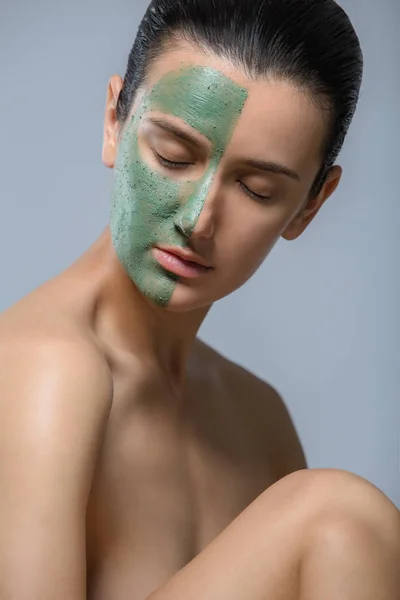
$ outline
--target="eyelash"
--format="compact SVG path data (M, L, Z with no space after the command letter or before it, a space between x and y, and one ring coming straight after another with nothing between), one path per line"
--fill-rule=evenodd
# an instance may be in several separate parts
M250 196L253 199L258 202L263 203L267 203L272 201L272 198L269 196L264 196L256 193L249 189L244 183L239 180L238 181L239 185L246 195Z
M182 162L176 162L170 161L164 157L159 154L156 150L153 150L156 159L159 164L164 167L173 170L185 170L194 163ZM242 182L238 180L239 185L244 193L248 196L258 202L265 203L271 201L271 197L267 196L260 195L256 193L251 190Z
M170 161L159 154L157 151L153 150L156 159L159 163L160 164L166 168L177 170L184 170L186 169L194 163L182 162L176 162Z

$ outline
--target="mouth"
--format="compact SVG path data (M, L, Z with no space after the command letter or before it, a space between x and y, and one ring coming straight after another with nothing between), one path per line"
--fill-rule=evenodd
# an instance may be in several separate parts
M212 267L203 259L189 250L170 246L162 246L156 245L152 251L153 255L160 265L169 272L184 278L196 278L212 270Z

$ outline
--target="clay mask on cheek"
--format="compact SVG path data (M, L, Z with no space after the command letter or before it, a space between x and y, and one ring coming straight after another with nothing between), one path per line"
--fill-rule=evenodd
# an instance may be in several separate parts
M247 91L218 71L205 67L187 67L163 76L149 93L145 96L135 114L125 128L120 144L115 168L110 225L113 242L118 258L131 279L142 293L161 306L167 306L174 291L178 278L162 268L152 255L151 250L155 243L159 243L184 247L193 232L210 189L221 158L232 135L247 98ZM212 153L207 170L198 181L177 181L153 169L142 157L139 149L138 130L143 116L153 110L178 117L209 139L212 144Z

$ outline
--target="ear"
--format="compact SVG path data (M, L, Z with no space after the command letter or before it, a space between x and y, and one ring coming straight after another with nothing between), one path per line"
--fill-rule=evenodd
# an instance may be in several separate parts
M317 214L322 206L338 187L342 174L342 168L339 166L334 166L330 171L320 192L316 197L310 198L307 204L293 220L282 235L283 238L287 240L293 240L300 236Z
M102 153L102 160L106 167L110 168L114 168L117 152L117 146L119 126L116 109L119 96L123 86L123 82L120 76L114 75L110 80L108 85L104 124L103 148Z

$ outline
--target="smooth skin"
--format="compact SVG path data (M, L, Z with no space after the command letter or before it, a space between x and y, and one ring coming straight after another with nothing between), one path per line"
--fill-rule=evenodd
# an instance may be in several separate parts
M400 516L394 506L390 506L382 494L360 478L345 472L333 470L297 471L284 478L262 495L237 519L200 555L156 593L151 595L149 600L218 600L222 598L254 600L396 600L399 596L400 575L399 570L399 536Z
M249 92L246 102L189 240L189 247L214 265L212 270L196 280L179 280L166 308L153 303L136 288L119 261L108 229L76 263L7 310L0 318L0 598L8 600L219 600L224 598L250 600L395 600L399 597L400 513L371 483L344 471L308 470L300 442L281 397L267 384L197 341L196 334L212 303L242 285L254 272L280 237L294 239L303 232L340 181L341 169L335 166L318 198L308 199L308 192L319 167L325 122L318 108L287 82L249 80L238 68L183 44L157 61L148 83L149 90L165 75L181 68L182 63L215 69ZM151 169L162 169L150 156L153 147L184 163L190 150L179 136L164 133L144 115L139 136L142 154ZM107 94L103 159L107 166L114 169L123 132L116 117L116 103L123 82L116 76L111 79ZM195 180L206 170L211 150L206 139L171 114L157 114L198 138L190 152L191 168L185 175ZM278 163L298 174L298 179L245 166L249 158ZM268 195L274 200L264 205L244 192L240 182L260 195ZM164 176L181 179L178 173L162 170ZM140 108L140 94L131 113Z

